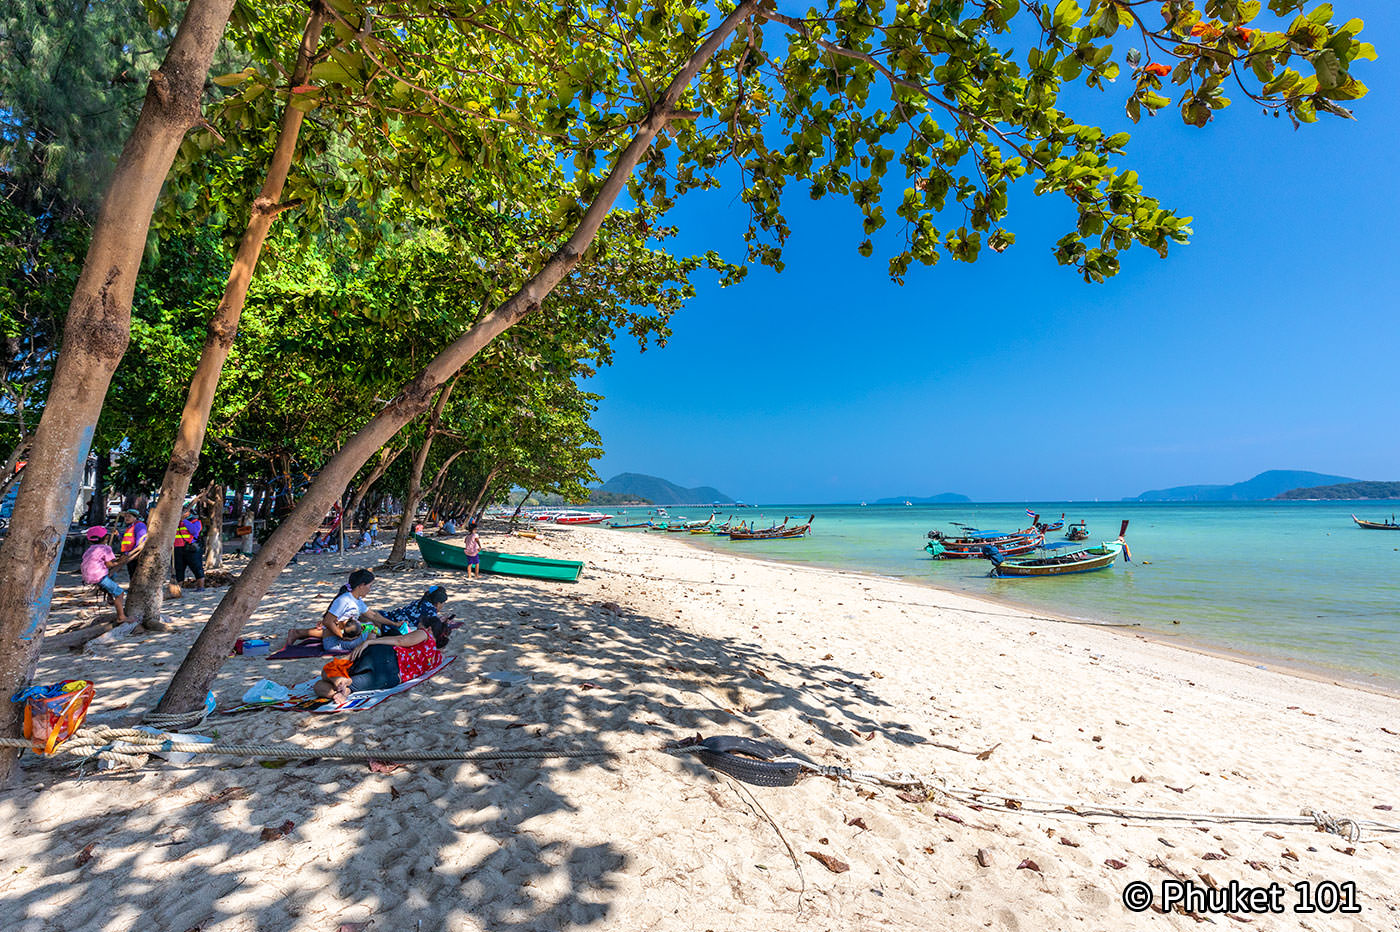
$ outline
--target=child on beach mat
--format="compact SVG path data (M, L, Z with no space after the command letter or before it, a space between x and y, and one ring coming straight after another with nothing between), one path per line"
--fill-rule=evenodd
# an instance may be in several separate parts
M452 614L440 615L438 606L446 602L447 594L443 586L435 585L426 590L422 597L408 605L382 613L389 623L380 625L380 636L406 634L418 629L426 629L432 634L438 647L445 647L448 640L448 624L456 616Z
M442 655L426 630L419 629L407 634L386 636L359 646L348 657L332 660L323 667L323 677L312 687L318 697L332 699L337 707L348 701L354 691L388 689L423 675L442 662Z
M479 555L482 548L480 539L476 532L476 522L472 521L468 526L464 542L464 550L467 560L467 575L469 580L474 577L479 578L480 570L480 560Z
M362 598L368 593L374 581L374 574L368 568L351 572L348 582L329 606L318 625L304 629L294 628L288 632L283 645L284 650L300 639L320 637L326 650L349 650L360 646L375 634L374 626L389 623L383 615L367 607Z

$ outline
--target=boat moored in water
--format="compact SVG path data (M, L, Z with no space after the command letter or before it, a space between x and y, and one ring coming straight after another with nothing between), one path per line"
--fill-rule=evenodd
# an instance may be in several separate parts
M989 576L1021 578L1065 575L1106 569L1112 566L1121 554L1125 561L1132 561L1125 539L1128 520L1123 520L1119 537L1115 542L1105 543L1064 554L1007 561L997 548L988 546L987 555L994 565Z
M1395 530L1400 530L1400 525L1396 522L1393 514L1389 522L1377 522L1367 521L1357 518L1353 513L1351 516L1354 522L1360 527L1364 529Z

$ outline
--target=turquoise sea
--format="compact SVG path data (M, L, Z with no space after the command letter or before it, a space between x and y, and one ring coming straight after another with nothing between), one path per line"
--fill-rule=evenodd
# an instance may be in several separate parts
M739 542L716 536L683 535L690 544L795 563L864 571L974 594L1084 620L1142 624L1144 633L1174 637L1200 646L1244 653L1259 659L1314 669L1392 689L1400 688L1400 531L1362 530L1349 515L1379 521L1400 510L1397 502L1095 503L903 505L899 506L787 505L754 507L732 512L764 527L791 516L794 525L815 514L813 533L805 539ZM1104 571L1043 579L992 579L984 560L933 561L923 550L928 530L953 531L952 521L980 528L1013 530L1028 525L1027 507L1037 510L1045 520L1087 521L1091 543L1115 538L1122 518L1131 520L1127 536L1133 560ZM710 509L671 508L671 517L705 518ZM646 520L647 508L618 511L619 519ZM1047 536L1047 541L1063 540L1062 531Z

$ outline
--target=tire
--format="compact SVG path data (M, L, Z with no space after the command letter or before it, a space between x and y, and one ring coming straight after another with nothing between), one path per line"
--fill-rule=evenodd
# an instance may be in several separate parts
M802 763L794 759L790 752L778 745L735 736L716 736L701 741L694 753L708 766L743 782L755 785L775 787L794 785L804 771Z

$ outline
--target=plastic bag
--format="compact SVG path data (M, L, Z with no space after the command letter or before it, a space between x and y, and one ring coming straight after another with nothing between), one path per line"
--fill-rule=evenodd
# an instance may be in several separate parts
M83 680L68 680L46 687L31 687L16 695L12 701L25 703L23 735L30 740L34 752L42 754L52 754L60 744L75 733L82 724L95 693L93 683Z
M262 679L249 689L243 697L243 702L248 704L269 703L283 701L290 698L290 692L286 687L267 679Z

